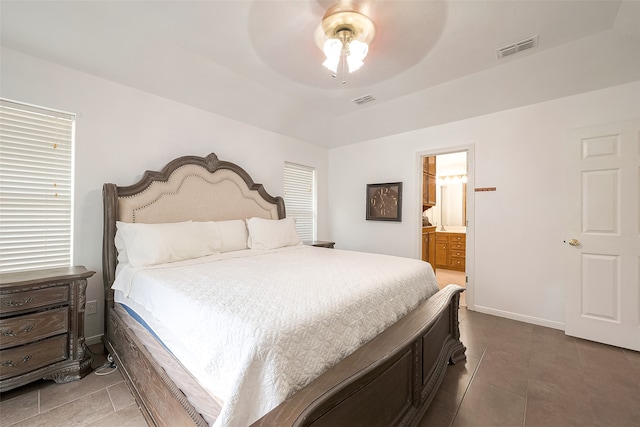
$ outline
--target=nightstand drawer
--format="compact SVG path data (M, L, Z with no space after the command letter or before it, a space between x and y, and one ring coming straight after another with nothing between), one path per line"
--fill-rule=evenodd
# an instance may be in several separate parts
M4 349L43 339L52 336L60 334L68 331L68 307L63 307L57 309L34 313L27 314L7 319L0 320L0 349Z
M69 302L69 288L66 284L65 286L57 286L36 290L22 292L18 292L6 294L0 297L0 312L4 315L14 312L22 311L56 304Z
M31 344L0 351L0 380L13 377L68 358L67 333Z

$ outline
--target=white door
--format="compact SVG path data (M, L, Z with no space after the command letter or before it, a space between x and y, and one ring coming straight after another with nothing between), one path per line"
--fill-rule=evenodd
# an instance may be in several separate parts
M640 188L640 120L569 131L566 142L567 192L569 219L566 240L567 266L566 321L566 334L634 350L640 350L640 219L639 210Z

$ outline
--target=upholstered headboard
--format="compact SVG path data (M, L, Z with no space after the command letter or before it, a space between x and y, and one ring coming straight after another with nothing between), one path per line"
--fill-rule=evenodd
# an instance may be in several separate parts
M244 169L233 163L222 161L213 153L206 157L186 156L175 159L158 172L154 171L146 171L139 182L130 186L121 187L108 183L103 185L104 219L103 242L103 276L108 303L112 305L112 292L110 288L115 278L117 255L114 241L116 230L116 221L147 223L167 223L191 220L196 221L217 221L258 217L270 219L280 219L285 217L285 208L283 198L270 196L261 184L256 184Z

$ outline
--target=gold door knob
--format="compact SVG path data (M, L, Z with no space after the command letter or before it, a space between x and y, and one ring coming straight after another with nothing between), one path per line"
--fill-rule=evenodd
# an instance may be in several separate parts
M570 246L574 246L575 247L580 245L580 241L576 239L572 239L568 241L568 242Z

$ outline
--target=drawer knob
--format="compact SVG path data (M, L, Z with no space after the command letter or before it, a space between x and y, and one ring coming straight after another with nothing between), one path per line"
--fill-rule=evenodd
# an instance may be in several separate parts
M15 363L12 360L2 361L1 366L4 367L16 367L20 365L29 361L33 356L33 354L28 354L24 356L23 356L22 360Z
M17 307L22 306L29 303L33 300L33 297L28 297L21 301L15 301L13 300L3 301L3 304L8 307Z
M32 329L33 331L34 325L32 324L24 326L21 331L14 333L12 329L2 330L1 332L2 336L13 337L15 337L21 335L22 333L26 333L31 331Z

